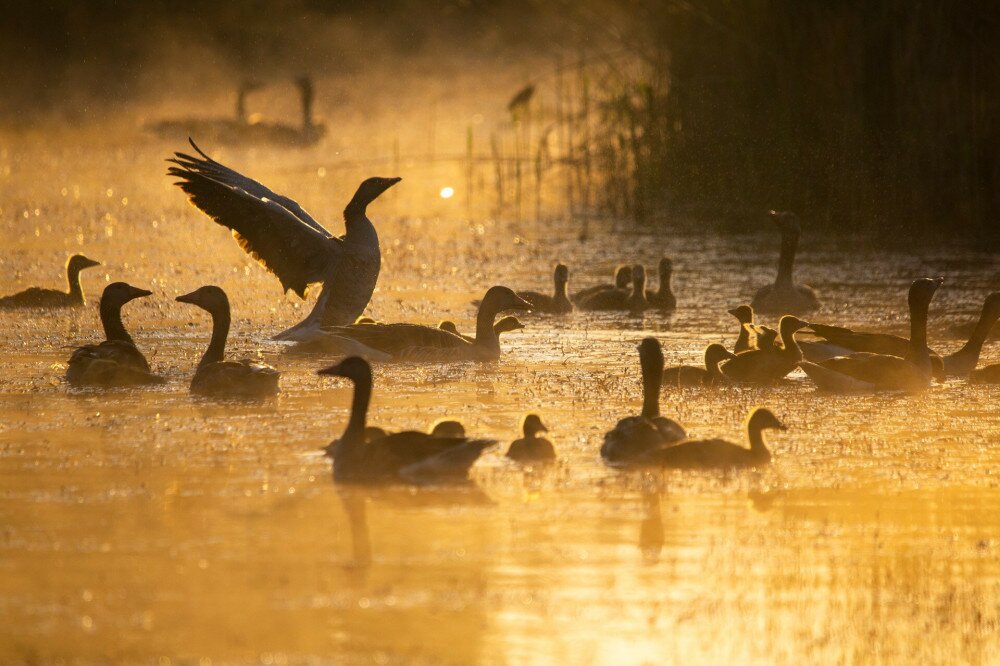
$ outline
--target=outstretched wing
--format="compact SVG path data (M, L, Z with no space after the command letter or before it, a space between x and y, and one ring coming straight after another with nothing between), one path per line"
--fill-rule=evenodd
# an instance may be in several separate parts
M197 157L176 151L174 158L168 160L186 171L199 173L219 182L244 191L259 199L266 199L276 202L289 211L304 223L325 236L334 236L303 209L295 200L274 192L261 183L250 178L216 161L203 152L189 136L189 143L201 157Z
M230 229L239 244L246 252L279 278L285 291L292 290L304 299L308 284L323 281L343 255L342 241L305 222L275 200L258 196L239 187L216 179L195 169L179 166L168 169L168 174L180 179L175 184L188 195L190 202L208 215L217 223Z

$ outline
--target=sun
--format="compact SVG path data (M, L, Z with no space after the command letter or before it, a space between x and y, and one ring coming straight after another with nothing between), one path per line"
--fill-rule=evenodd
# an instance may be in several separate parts
M439 194L442 199L449 199L453 197L455 192L454 187L446 186L441 189Z

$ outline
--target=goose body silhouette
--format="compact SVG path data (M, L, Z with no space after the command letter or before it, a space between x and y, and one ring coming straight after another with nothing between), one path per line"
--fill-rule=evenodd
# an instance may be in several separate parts
M100 300L100 316L106 340L98 344L82 346L73 352L68 362L66 378L71 385L80 386L121 387L164 383L164 379L151 373L149 364L123 325L121 317L121 308L134 299L149 296L153 292L132 286L123 282L115 282L106 287Z
M593 311L624 311L634 314L640 314L649 307L645 289L645 271L643 265L634 265L632 269L632 282L630 291L616 289L599 291L584 299L578 304L581 309Z
M539 432L549 432L537 414L530 414L525 417L522 425L523 437L512 442L506 454L508 458L523 463L551 461L555 459L556 455L553 445L548 439L538 436Z
M750 445L749 448L721 439L707 439L685 440L673 445L656 448L647 452L637 461L637 465L690 470L728 469L753 467L766 464L771 461L771 454L764 439L763 432L768 429L786 430L785 426L768 408L757 408L749 415L746 426Z
M732 358L721 363L720 370L728 379L739 382L761 384L771 384L783 378L798 366L802 356L794 336L795 332L809 324L792 315L784 315L779 322L779 333L781 340L781 348L773 348L754 349L737 354Z
M658 285L657 290L646 290L646 298L650 308L666 312L675 311L677 303L675 294L673 292L671 282L673 269L673 265L671 259L664 257L660 259L658 266Z
M346 233L338 238L329 232L292 199L276 194L263 185L210 158L192 141L192 145L200 157L177 152L167 173L179 180L175 184L188 195L189 201L219 224L231 230L240 247L278 277L284 289L293 291L303 299L310 284L322 283L322 290L311 312L303 321L275 336L277 340L305 341L319 336L321 327L350 324L362 315L370 300L379 276L381 258L377 233L366 212L369 203L402 179L377 177L363 181L344 211Z
M261 397L279 393L279 372L271 366L246 360L225 361L225 349L231 321L230 304L225 292L217 286L209 285L175 298L179 302L193 304L211 314L213 325L212 336L208 347L199 363L190 385L191 392L200 395L224 397Z
M705 367L684 365L665 368L663 372L663 386L679 386L683 387L706 386L727 382L727 378L719 369L719 364L736 356L720 344L714 343L707 346L704 355Z
M659 399L663 373L664 361L661 345L655 338L649 337L642 340L638 347L642 374L643 398L643 408L638 416L631 416L621 419L614 428L605 434L600 456L611 466L627 466L632 464L651 449L683 440L687 436L684 428L674 420L664 417L660 414Z
M754 324L754 312L752 306L748 305L742 305L726 311L737 319L740 325L738 337L733 350L736 354L756 348L751 335L752 329L747 327L747 324Z
M569 274L568 269L564 264L557 264L554 270L553 280L554 284L554 294L546 294L534 291L517 291L517 295L529 303L533 312L552 314L565 314L573 311L573 305L567 294L567 287Z
M80 280L80 272L88 268L101 265L96 261L88 258L81 254L75 254L68 259L66 267L66 273L68 288L67 292L54 289L32 287L17 293L0 298L0 308L4 309L27 308L59 308L84 306L85 302L84 294Z
M810 312L818 308L820 304L815 292L810 286L795 284L793 273L795 256L801 234L801 227L796 214L789 212L770 211L769 215L780 230L782 239L777 276L774 283L761 288L756 293L751 303L754 310L761 313L776 314L802 314Z
M367 361L359 357L348 357L339 363L318 371L320 375L342 377L351 381L355 387L348 423L342 435L325 449L333 461L333 477L337 483L392 483L423 484L467 482L469 470L484 450L496 444L496 440L461 437L441 437L418 431L404 431L379 437L372 431L368 431L374 438L366 439L367 413L372 393L373 381L371 368Z
M628 265L623 265L616 268L613 284L600 284L585 288L574 293L571 298L572 303L579 305L582 301L596 293L604 291L617 289L627 291L631 285L632 277L632 267Z

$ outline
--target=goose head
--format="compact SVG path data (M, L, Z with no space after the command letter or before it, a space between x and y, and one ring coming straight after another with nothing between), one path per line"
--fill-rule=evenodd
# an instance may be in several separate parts
M662 373L664 362L664 358L661 345L657 339L652 337L648 337L643 339L637 347L639 353L641 366L645 375L647 371L656 371L658 369Z
M356 192L351 203L357 206L365 207L376 199L389 188L402 180L400 177L372 177L363 181Z
M456 325L453 321L449 320L442 320L438 325L439 329L453 334L454 335L460 335Z
M624 265L619 267L618 267L615 273L615 288L624 289L628 287L632 280L632 266Z
M782 234L790 234L796 236L801 235L801 227L798 216L794 213L789 211L780 211L772 210L767 213L774 224L778 227Z
M772 411L766 408L756 408L750 415L748 419L748 429L752 431L761 431L767 429L775 429L783 431L787 430L787 428Z
M508 332L525 328L524 324L516 317L512 316L506 316L496 321L494 325L494 329L497 335Z
M747 325L756 336L758 349L768 349L773 347L779 332L772 328L765 326L760 326L749 324Z
M482 299L480 309L495 312L499 312L507 310L531 310L531 304L517 295L514 291L507 287L503 286L495 286L490 288Z
M706 368L710 369L723 361L736 356L722 345L717 343L714 343L707 346L704 354Z
M1000 292L995 292L988 295L984 303L983 310L989 319L995 319L1000 317Z
M908 294L908 303L911 310L919 310L927 307L932 299L935 293L944 281L944 277L938 277L934 278L920 278L912 282Z
M753 323L754 315L754 311L750 305L741 305L726 312L733 316L742 324Z
M341 362L319 370L318 369L317 374L323 376L334 376L346 378L356 383L365 382L371 383L372 373L371 367L367 361L360 357L353 356L343 359Z
M795 332L800 330L809 326L809 322L804 321L793 315L783 315L779 321L779 333L782 337L785 340L789 339Z
M548 432L547 428L543 423L537 414L528 414L524 419L522 428L524 436L529 439L534 438L537 433L542 432Z
M658 274L662 282L668 280L672 272L672 259L663 256L659 261L658 266Z
M228 312L229 308L229 303L227 295L220 287L212 285L205 285L192 292L176 297L175 301L195 305L211 313L217 313Z
M569 271L567 266L559 262L554 269L554 281L558 288L567 284L569 276Z
M67 261L67 271L78 273L84 269L101 265L100 262L91 259L81 254L75 254Z
M456 420L441 420L434 424L430 433L432 437L445 438L462 438L466 436L466 432L462 423Z
M646 278L644 266L637 264L632 267L632 285L636 293L643 292L645 288L645 284Z
M101 300L102 308L112 306L119 308L134 299L151 295L151 291L135 287L124 282L116 282L110 284L104 289Z

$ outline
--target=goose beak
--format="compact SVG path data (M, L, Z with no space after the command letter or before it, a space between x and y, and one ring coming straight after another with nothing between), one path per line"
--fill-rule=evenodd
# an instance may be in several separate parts
M132 287L132 290L130 294L133 299L152 295L152 291L135 287Z
M538 426L538 431L540 432L544 432L548 433L549 431L547 427L539 419Z
M518 296L515 296L514 306L513 304L509 309L516 309L529 310L533 307L531 303L522 298Z
M89 258L84 258L83 264L83 268L87 268L91 267L100 266L101 264L100 262Z
M175 301L184 303L193 304L197 304L197 298L195 292L192 292L187 294L182 295L175 298Z
M342 364L339 363L317 370L317 375L326 376L341 376L341 365Z
M735 317L737 316L738 312L736 308L732 308L732 309L727 310L727 313Z
M944 278L943 276L939 276L937 277L932 279L932 280L935 284L935 289L940 287L943 283L944 282Z

